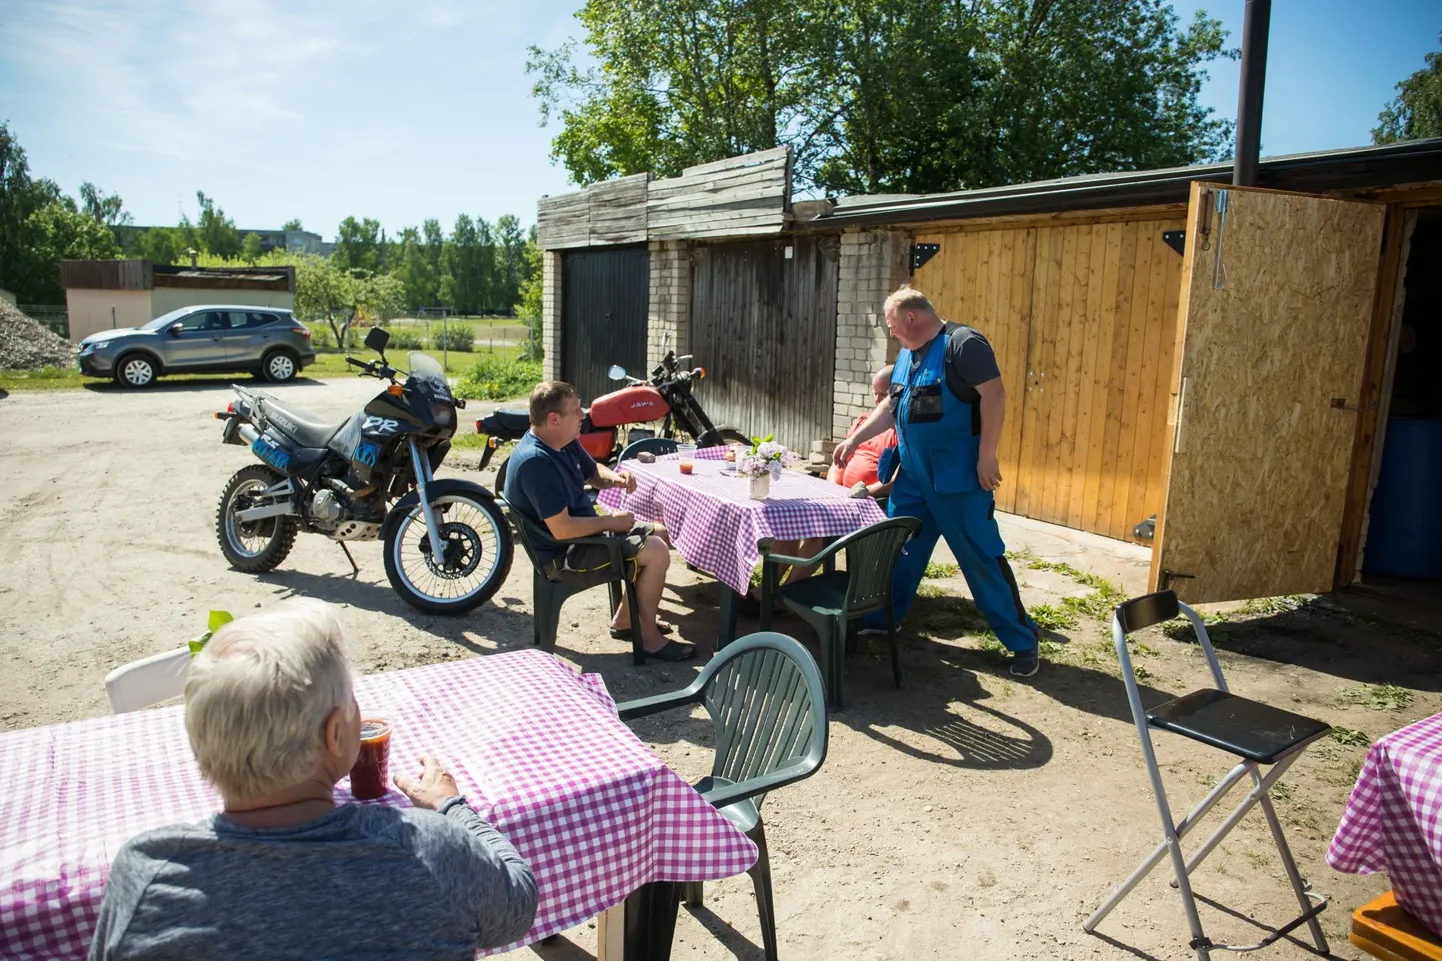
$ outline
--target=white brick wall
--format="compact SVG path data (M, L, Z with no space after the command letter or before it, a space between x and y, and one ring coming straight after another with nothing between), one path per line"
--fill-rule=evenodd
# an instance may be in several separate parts
M873 373L896 355L896 344L887 336L882 308L885 297L909 279L908 261L911 241L910 233L902 230L866 230L853 228L841 235L833 419L833 438L840 440L857 417L873 407L870 384Z
M561 284L562 254L557 251L543 251L543 308L542 313L544 358L543 363L543 376L549 380L559 379L561 366L561 312L562 288Z
M690 251L687 243L680 241L654 241L649 244L650 256L650 281L647 338L647 371L630 373L644 378L669 349L679 356L688 353L689 327L689 302L691 271Z

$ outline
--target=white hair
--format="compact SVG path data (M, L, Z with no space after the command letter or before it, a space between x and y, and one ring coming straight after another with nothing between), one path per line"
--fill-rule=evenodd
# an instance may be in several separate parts
M884 311L888 313L906 310L935 313L934 307L926 295L908 284L899 288L887 297L884 306Z
M228 799L257 797L301 782L312 772L322 752L325 720L337 707L349 714L353 700L352 678L345 649L345 639L336 608L315 599L293 599L222 626L193 661L185 691L186 725L194 755L204 776Z

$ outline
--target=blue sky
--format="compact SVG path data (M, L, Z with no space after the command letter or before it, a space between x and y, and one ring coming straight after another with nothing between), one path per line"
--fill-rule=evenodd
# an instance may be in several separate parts
M548 159L552 129L541 129L524 64L529 43L551 48L578 32L573 16L581 0L407 0L330 0L176 4L154 0L4 0L0 5L0 112L29 154L32 169L73 194L84 179L121 195L138 223L174 223L182 210L195 217L195 190L205 189L241 227L275 227L294 216L329 239L345 215L376 217L391 232L434 216L448 228L460 212L491 219L508 212L532 223L536 197L568 190L566 173ZM1442 29L1442 0L1274 0L1262 150L1268 155L1368 144L1377 113L1400 78L1420 68ZM1236 114L1237 63L1214 63L1202 99L1224 117ZM1240 46L1243 0L1172 0L1185 21L1199 6L1223 20Z

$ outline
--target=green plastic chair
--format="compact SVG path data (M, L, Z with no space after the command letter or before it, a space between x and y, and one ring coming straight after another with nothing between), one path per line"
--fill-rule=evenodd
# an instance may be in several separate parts
M819 769L827 753L828 734L824 690L817 664L806 648L794 639L775 632L754 633L729 644L706 664L693 682L683 690L628 702L617 707L623 722L702 702L710 715L715 731L716 753L711 774L693 787L758 846L758 860L748 872L755 888L767 961L777 958L775 919L768 852L760 809L767 793L810 776ZM653 937L669 947L680 899L695 907L702 903L702 882L661 883L656 907L661 919Z
M808 622L819 634L822 669L832 708L843 708L844 647L854 620L879 610L885 611L894 682L900 688L902 679L891 590L893 570L903 546L923 528L921 520L910 517L894 517L869 526L837 540L814 557L807 559L771 553L773 544L769 537L758 542L763 564L760 627L769 629L772 609L777 596L786 607ZM823 564L824 572L778 587L779 567L790 565L811 566ZM846 570L834 570L835 554L845 551Z
M638 630L633 629L638 623L634 581L622 573L628 569L622 550L622 536L610 533L555 542L562 544L598 544L606 547L611 553L611 562L606 572L598 573L593 583L574 583L551 580L547 573L548 566L539 560L536 548L543 540L556 540L536 522L506 501L509 517L519 540L533 567L533 644L549 652L554 652L558 631L561 608L566 599L602 583L607 583L610 596L610 610L615 611L622 601L622 589L631 615L633 663L639 666L645 663L646 653Z

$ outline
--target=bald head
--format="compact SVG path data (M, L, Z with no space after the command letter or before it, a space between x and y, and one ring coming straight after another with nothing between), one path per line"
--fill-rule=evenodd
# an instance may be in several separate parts
M888 364L875 373L872 383L874 402L879 404L888 396L890 388L890 382L893 370L893 365Z

